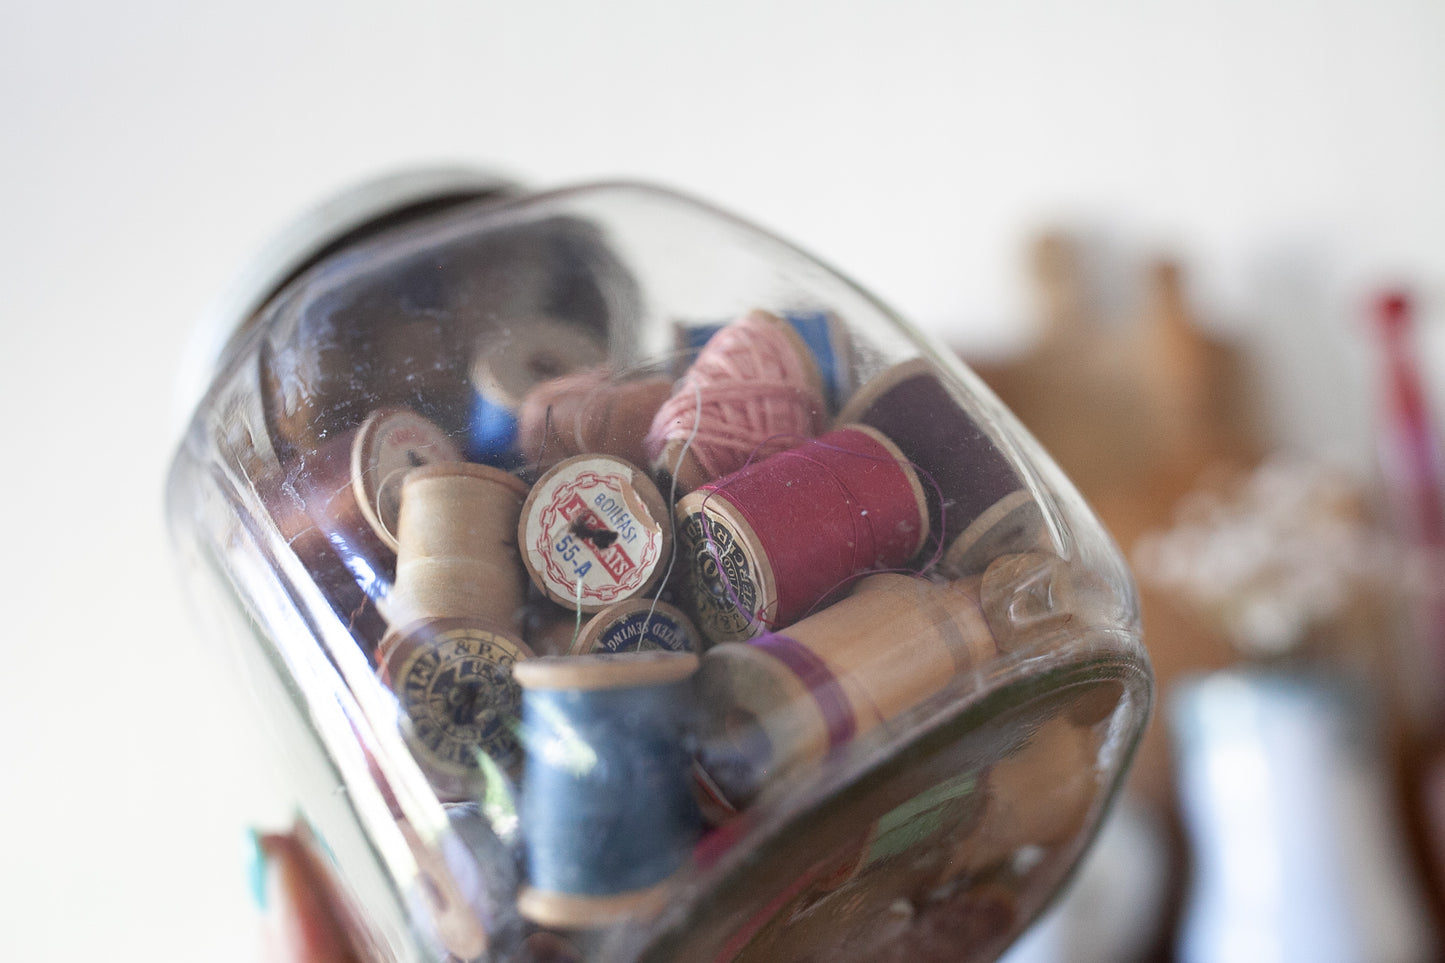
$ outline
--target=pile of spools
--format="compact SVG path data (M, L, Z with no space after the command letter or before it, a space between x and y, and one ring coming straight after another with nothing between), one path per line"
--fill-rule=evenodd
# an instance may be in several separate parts
M575 931L654 911L703 836L783 792L863 735L886 726L988 664L1010 643L986 596L989 580L1052 565L1043 513L1026 481L934 363L924 358L871 366L852 356L845 327L828 313L751 311L725 324L676 325L675 370L611 368L602 346L573 328L534 326L477 354L468 374L473 393L465 440L405 404L377 406L357 427L315 446L274 514L322 588L332 587L382 680L397 698L403 733L441 800L465 804L502 783L518 792L523 855L517 910L535 928Z

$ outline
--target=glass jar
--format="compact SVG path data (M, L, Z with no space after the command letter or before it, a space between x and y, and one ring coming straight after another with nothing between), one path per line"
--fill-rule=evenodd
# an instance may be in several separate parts
M167 505L179 552L293 767L298 809L357 957L381 959L991 960L1036 916L1079 858L1118 788L1151 707L1152 685L1132 582L1115 545L1049 458L956 357L844 277L779 239L708 205L650 185L612 182L538 193L421 179L413 191L373 191L258 274L257 296L234 299L233 327L173 466Z

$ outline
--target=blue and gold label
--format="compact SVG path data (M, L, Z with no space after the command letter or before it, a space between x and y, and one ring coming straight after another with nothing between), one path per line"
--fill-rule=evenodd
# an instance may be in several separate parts
M410 734L430 756L431 760L454 770L472 771L479 768L477 753L484 752L503 768L509 768L521 758L515 730L521 703L520 689L512 677L511 667L523 656L516 644L503 635L476 627L456 627L425 634L424 638L397 653L402 659L399 669L392 674L392 686L399 699Z

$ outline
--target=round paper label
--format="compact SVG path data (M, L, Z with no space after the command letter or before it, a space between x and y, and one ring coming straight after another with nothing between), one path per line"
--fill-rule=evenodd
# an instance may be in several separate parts
M538 482L529 497L521 524L521 539L528 568L537 584L557 603L590 611L642 594L655 582L665 555L665 518L648 506L640 489L651 484L624 461L606 457L583 456L561 463ZM660 495L652 500L660 507Z

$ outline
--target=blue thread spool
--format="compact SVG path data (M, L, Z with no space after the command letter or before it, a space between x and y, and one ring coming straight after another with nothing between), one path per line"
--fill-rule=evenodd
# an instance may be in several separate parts
M853 385L851 381L852 358L851 345L843 328L830 313L822 311L788 311L781 314L803 341L816 364L823 382L824 395L830 411L837 411L842 399L852 392ZM675 345L685 364L689 364L723 324L688 325L678 324L675 328Z
M538 317L507 327L482 344L469 372L473 391L469 419L466 453L471 460L510 470L523 462L518 446L520 407L527 392L540 383L605 361L607 348L596 332L554 318Z
M612 605L593 616L579 632L570 654L605 654L646 651L700 652L703 648L702 638L689 619L673 605L653 599L642 598L629 600Z
M582 930L657 911L666 899L668 878L685 863L701 830L701 817L691 790L690 748L691 680L700 660L690 653L645 652L624 654L540 658L516 665L513 675L523 690L523 738L526 754L521 806L527 884L519 895L518 908L524 917L545 926Z

